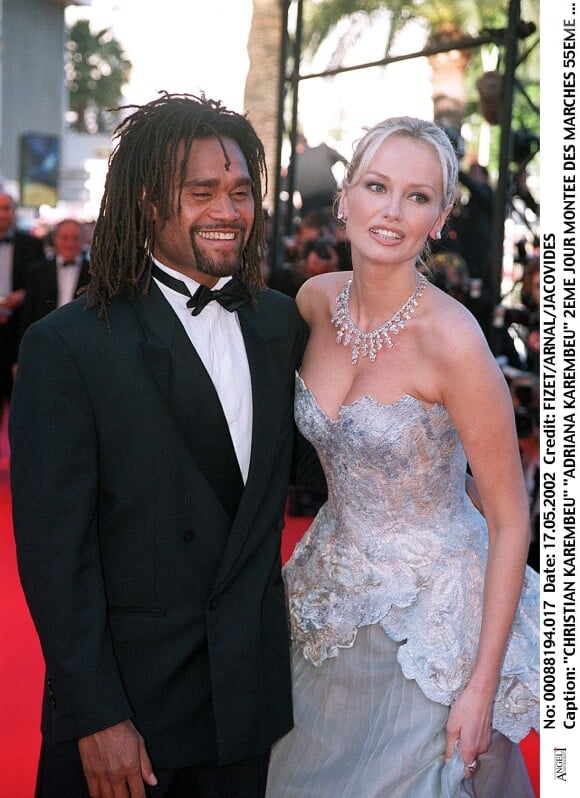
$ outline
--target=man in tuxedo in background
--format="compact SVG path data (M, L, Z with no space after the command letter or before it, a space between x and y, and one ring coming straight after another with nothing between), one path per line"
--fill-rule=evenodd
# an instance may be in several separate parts
M307 333L291 299L263 287L260 267L265 248L262 206L265 165L263 146L246 118L209 99L165 94L132 112L119 126L91 248L91 280L86 294L31 325L22 341L10 422L14 527L21 578L47 663L37 798L121 798L168 797L257 798L264 794L270 746L292 726L287 620L281 574L280 545L293 444L293 388Z
M52 237L54 251L30 263L26 285L26 294L22 311L22 333L26 330L30 324L40 319L53 310L67 303L76 297L82 289L88 287L89 277L89 259L83 248L83 227L77 220L68 218L60 221L56 226Z
M42 257L44 252L43 245L41 240L16 229L16 205L12 195L0 190L0 421L6 403L10 402L13 383L13 371L17 356L18 342L21 323L21 311L24 300L28 265L32 260Z

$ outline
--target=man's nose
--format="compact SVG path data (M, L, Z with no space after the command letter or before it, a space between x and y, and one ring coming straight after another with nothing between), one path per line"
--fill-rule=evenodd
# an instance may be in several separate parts
M240 214L236 204L228 193L217 195L211 205L211 210L212 214L221 219L235 219L239 218Z

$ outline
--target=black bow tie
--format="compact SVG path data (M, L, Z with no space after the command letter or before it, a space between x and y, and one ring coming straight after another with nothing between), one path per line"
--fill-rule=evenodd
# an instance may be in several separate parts
M0 237L0 243L12 243L14 239L13 240L13 236L9 235L5 235L5 236Z
M201 284L192 296L184 282L173 277L152 263L152 275L158 280L179 293L189 297L187 305L193 316L197 316L209 302L215 300L228 311L232 312L237 310L249 301L249 295L245 286L235 277L226 283L220 290L214 291Z
M74 266L77 265L77 261L75 260L67 260L62 262L62 266L66 267L70 266Z

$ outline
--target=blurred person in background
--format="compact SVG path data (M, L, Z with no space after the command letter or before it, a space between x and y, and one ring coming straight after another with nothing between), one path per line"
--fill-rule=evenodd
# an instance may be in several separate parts
M521 280L514 285L514 291L519 290L519 300L512 305L500 304L494 309L493 320L494 351L496 355L505 359L509 366L538 375L540 363L540 262L539 257L534 255L525 258Z
M305 217L311 210L331 210L339 186L333 170L336 164L346 164L346 159L338 152L324 143L311 147L303 134L299 133L296 138L295 157L295 169L294 173L295 183L294 189L300 193L302 204L300 211L301 217Z
M11 195L0 190L0 423L6 405L10 403L13 384L13 374L17 358L19 335L21 327L21 314L24 301L28 266L32 260L42 257L44 253L43 243L40 239L17 229L16 218L16 203Z
M52 236L52 251L42 258L30 263L26 284L26 296L22 311L22 334L34 322L42 318L48 313L74 299L89 284L89 259L83 247L84 241L82 224L73 218L61 220L56 226Z
M312 210L297 222L295 233L283 241L283 264L271 270L268 283L270 287L294 298L302 284L312 276L337 270L341 264L336 247L335 228L330 212L325 210Z

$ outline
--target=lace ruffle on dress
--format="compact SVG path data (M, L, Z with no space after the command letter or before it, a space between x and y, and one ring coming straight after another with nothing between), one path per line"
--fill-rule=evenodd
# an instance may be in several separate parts
M326 416L298 374L295 417L303 434L315 445L327 478L329 499L299 544L285 569L293 642L310 662L318 667L325 659L339 656L339 649L353 647L358 628L377 623L391 639L400 643L397 657L404 676L415 681L428 699L449 706L468 681L477 648L482 612L482 598L487 549L487 523L474 507L465 492L466 460L457 433L444 406L434 405L428 408L409 395L387 406L367 396L342 409L336 421ZM517 743L532 728L539 730L539 576L528 567L519 607L508 643L493 712L493 727Z

